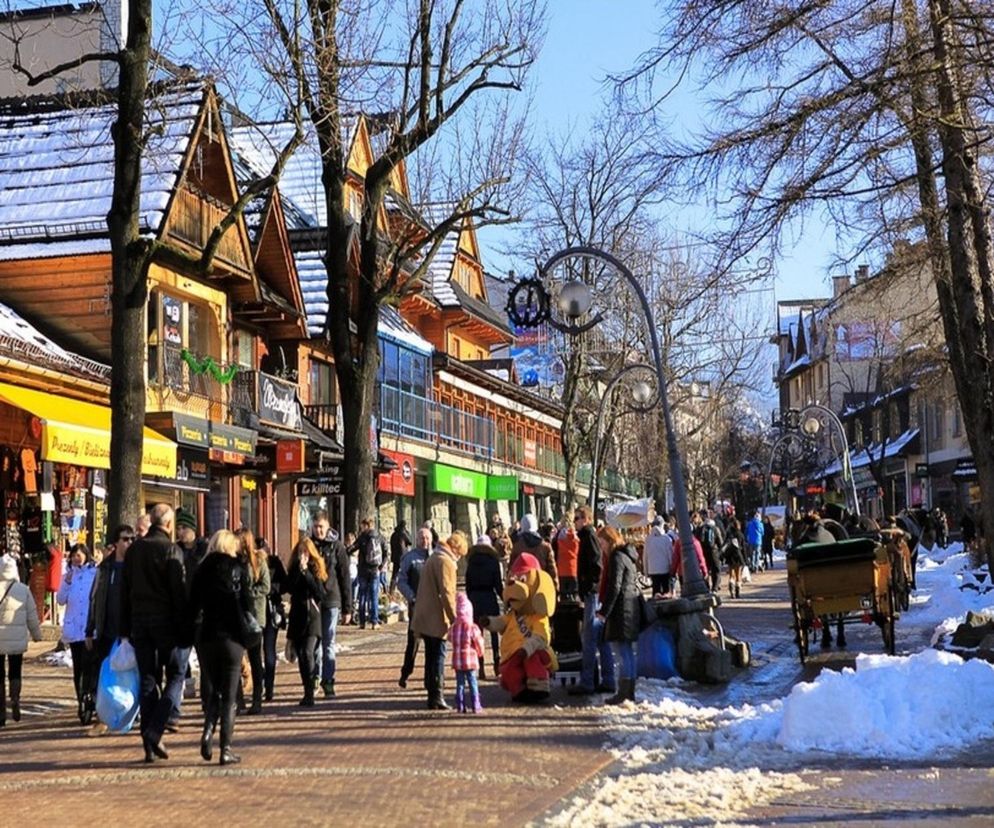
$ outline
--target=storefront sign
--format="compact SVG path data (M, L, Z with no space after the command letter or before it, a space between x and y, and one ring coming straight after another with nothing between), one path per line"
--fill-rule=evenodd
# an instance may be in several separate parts
M250 492L255 492L258 487L258 483L256 479L251 477L241 476L240 478L241 488Z
M305 467L304 440L278 440L276 446L276 472L281 473L292 473L304 471Z
M977 472L973 457L958 460L952 476L955 480L968 482L977 480Z
M914 475L917 478L928 478L930 475L929 463L916 463Z
M432 491L482 500L487 498L487 476L481 473L460 469L442 464L436 463L432 466L431 475L431 487Z
M487 500L496 501L514 501L518 500L519 482L517 476L510 475L508 476L487 476Z
M207 483L209 478L208 456L206 452L181 448L177 454L177 463L176 480L183 482L194 482Z
M524 464L533 467L537 466L537 441L525 439L524 442Z
M856 488L861 489L868 487L876 488L877 484L872 474L866 467L853 470L853 483Z
M395 468L388 472L379 474L377 478L377 491L397 494L409 497L414 497L415 491L415 478L414 474L415 460L413 456L398 452L381 449L381 453L393 460L396 464Z
M182 445L194 446L204 448L209 446L210 423L205 419L185 414L173 412L172 416L176 442Z
M254 457L256 449L257 432L252 430L218 423L210 422L210 448L214 451L237 455L244 457Z
M301 409L297 397L295 385L259 372L257 376L259 384L258 411L260 420L276 423L284 427L296 430L301 427L302 420Z
M44 460L83 466L91 468L110 468L110 432L63 423L46 421L42 430L41 455ZM172 477L176 472L176 446L170 442L145 439L143 443L142 474Z
M296 493L298 497L315 497L341 495L343 488L343 478L341 474L341 466L335 465L323 470L320 475L314 479L296 481Z

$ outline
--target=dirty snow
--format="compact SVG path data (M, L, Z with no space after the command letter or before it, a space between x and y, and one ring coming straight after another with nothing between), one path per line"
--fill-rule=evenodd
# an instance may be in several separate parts
M931 649L908 656L858 655L855 669L823 672L814 682L797 684L786 698L755 706L716 708L700 704L681 680L638 682L638 703L605 710L604 719L611 740L607 746L616 760L615 770L549 820L551 825L712 824L737 818L753 807L760 807L792 791L812 789L799 773L829 755L922 760L967 748L979 740L994 738L994 722L985 713L994 694L994 665ZM974 571L960 543L920 553L918 589L900 623L902 627L954 629L968 611L994 610L994 591L989 591L986 566ZM823 775L819 787L832 785Z

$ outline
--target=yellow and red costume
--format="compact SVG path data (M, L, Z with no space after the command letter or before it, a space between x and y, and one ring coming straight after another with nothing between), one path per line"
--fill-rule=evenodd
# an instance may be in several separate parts
M549 644L551 636L549 619L554 614L556 597L553 581L532 554L522 553L512 564L503 594L508 610L504 615L482 619L484 626L501 634L499 671L501 686L510 693L514 701L536 701L545 699L550 694L550 675L558 666L555 655Z

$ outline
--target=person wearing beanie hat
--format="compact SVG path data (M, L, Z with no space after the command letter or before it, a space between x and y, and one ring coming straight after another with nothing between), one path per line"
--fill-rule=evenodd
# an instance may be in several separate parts
M541 537L539 533L539 523L534 514L528 513L521 518L520 531L515 538L510 559L511 566L522 553L528 553L537 559L541 567L551 577L556 593L559 593L559 578L554 553L550 543Z
M196 532L197 528L197 523L196 516L190 512L181 508L176 513L176 525L177 529L182 528L188 528Z

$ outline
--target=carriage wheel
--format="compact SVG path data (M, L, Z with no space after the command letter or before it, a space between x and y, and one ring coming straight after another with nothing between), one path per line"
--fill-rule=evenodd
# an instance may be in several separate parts
M790 587L792 615L793 615L795 634L796 635L795 642L798 648L800 664L804 665L809 651L809 630L802 620L795 593L794 586Z
M885 650L891 655L895 655L896 650L895 629L895 621L896 597L893 585L890 585L888 592L889 610L887 614L880 614L881 619L880 624Z

